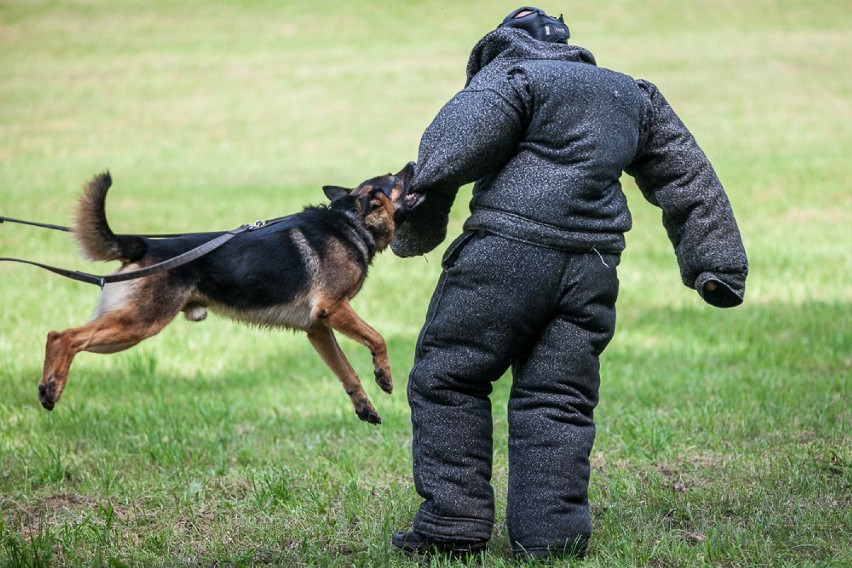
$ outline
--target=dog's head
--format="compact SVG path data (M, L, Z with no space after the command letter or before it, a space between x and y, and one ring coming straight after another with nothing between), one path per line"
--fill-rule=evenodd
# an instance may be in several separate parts
M376 239L377 250L381 251L390 243L397 229L410 211L422 203L424 194L409 193L414 171L414 163L410 162L396 174L389 174L368 179L355 188L351 189L337 186L323 186L324 194L334 203L352 206L364 220L367 227Z

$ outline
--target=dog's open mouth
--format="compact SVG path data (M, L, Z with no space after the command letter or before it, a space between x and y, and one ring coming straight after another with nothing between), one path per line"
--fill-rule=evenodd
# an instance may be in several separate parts
M403 201L405 206L408 211L420 205L425 198L425 194L421 193L415 193L411 192L406 194Z

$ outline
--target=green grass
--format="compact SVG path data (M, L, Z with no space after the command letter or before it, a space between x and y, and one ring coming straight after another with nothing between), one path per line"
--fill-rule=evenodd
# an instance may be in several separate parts
M624 180L636 222L620 269L619 330L604 359L591 492L595 531L587 565L839 566L852 564L852 486L849 409L852 368L852 192L847 173L852 141L849 2L619 0L542 6L553 12L565 11L576 42L593 50L600 64L655 81L694 132L728 188L753 266L746 303L736 310L715 311L679 283L675 260L655 210ZM301 335L245 328L216 317L198 325L179 319L158 337L115 357L81 354L55 412L42 411L36 397L45 333L87 320L98 290L23 266L0 264L0 565L450 566L446 559L412 560L393 551L388 534L408 526L418 503L410 476L410 427L404 387L416 337L439 271L440 249L422 259L379 258L354 306L388 341L397 387L392 397L365 385L385 424L375 428L357 420L343 391ZM443 103L461 86L468 50L515 5L477 0L457 3L316 1L307 6L288 2L30 2L0 3L0 214L67 224L81 185L107 167L116 179L108 210L114 227L127 232L226 229L322 201L322 184L351 185L415 159L420 134ZM112 268L80 261L68 235L0 224L0 256L20 256L100 273ZM507 472L505 408L510 377L495 388L495 483L499 519L487 553L462 565L511 566L503 518ZM362 377L371 377L369 353L345 339L343 345ZM466 212L464 191L453 213L451 232L458 232Z

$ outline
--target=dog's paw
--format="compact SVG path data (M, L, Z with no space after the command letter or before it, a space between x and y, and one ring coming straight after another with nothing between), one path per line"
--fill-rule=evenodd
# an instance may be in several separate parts
M38 393L38 397L41 404L47 411L53 410L56 400L56 383L51 379L43 383L39 384Z
M393 382L392 377L389 370L382 369L377 367L374 371L375 379L376 382L384 392L388 393L392 393L393 387Z
M381 418L368 399L365 398L355 407L356 413L361 420L369 423L378 425L382 423Z

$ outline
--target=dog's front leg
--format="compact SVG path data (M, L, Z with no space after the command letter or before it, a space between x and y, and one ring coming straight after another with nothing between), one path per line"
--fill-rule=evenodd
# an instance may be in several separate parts
M308 338L315 349L329 368L338 378L342 383L352 403L359 418L373 424L381 424L381 418L369 400L356 373L340 348L331 328L320 321L307 331Z
M339 331L350 338L369 348L373 359L375 379L380 388L388 393L392 393L393 385L386 343L381 335L361 318L352 308L347 300L335 305L333 309L327 311L327 319L332 328Z

